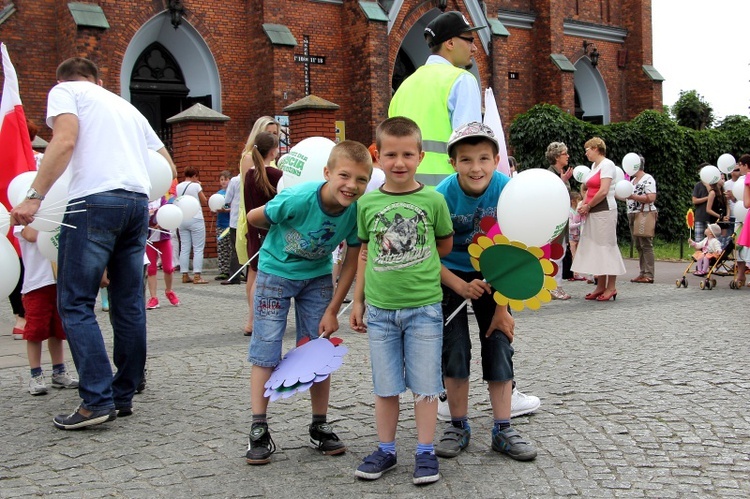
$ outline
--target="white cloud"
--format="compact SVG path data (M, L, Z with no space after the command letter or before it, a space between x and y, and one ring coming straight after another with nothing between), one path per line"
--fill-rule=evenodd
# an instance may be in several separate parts
M750 18L750 0L652 0L653 49L654 65L666 79L663 83L663 104L672 105L678 99L680 90L695 90L713 107L715 116L721 118L733 114L750 115L750 47L747 23Z

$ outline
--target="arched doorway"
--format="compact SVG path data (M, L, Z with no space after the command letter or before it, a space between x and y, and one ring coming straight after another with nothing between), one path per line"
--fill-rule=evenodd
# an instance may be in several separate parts
M217 65L205 41L193 26L184 19L178 29L174 29L166 10L149 20L138 30L129 44L123 57L120 80L121 96L132 103L146 116L153 127L168 145L171 141L166 120L196 103L200 103L221 113L221 85Z
M575 64L576 71L574 78L575 100L575 114L577 118L596 124L608 124L610 121L610 107L607 89L599 71L592 65L588 57L581 57Z
M396 91L401 82L413 73L416 69L424 64L431 53L424 38L424 31L427 25L436 17L442 13L438 8L431 10L416 21L402 41L399 50L393 69L392 86L392 92ZM480 81L476 65L471 66L473 67L467 69Z

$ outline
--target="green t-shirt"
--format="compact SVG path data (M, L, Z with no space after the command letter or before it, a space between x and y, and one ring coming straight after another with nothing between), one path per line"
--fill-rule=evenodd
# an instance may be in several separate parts
M315 278L332 273L331 254L341 241L346 240L348 245L357 247L361 244L357 238L356 219L357 208L355 202L339 214L330 214L324 211L319 192L325 183L308 182L284 189L265 205L264 213L271 226L260 250L259 271L293 280L302 280Z
M367 302L379 308L394 310L419 307L439 302L443 299L440 283L440 261L436 246L436 240L451 237L453 229L446 202L441 194L422 186L415 191L398 195L377 190L366 194L358 201L357 227L359 239L368 244L367 264L365 275L365 296Z

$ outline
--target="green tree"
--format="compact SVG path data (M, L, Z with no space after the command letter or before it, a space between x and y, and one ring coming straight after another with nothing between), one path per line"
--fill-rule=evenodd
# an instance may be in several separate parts
M697 130L703 130L711 127L715 119L712 107L699 95L695 89L688 91L681 91L678 99L673 106L671 110L678 124L685 127Z

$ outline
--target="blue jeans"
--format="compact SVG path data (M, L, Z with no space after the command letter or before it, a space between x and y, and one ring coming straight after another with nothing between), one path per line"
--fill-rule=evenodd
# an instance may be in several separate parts
M304 280L292 280L259 271L256 278L256 292L254 298L254 313L253 334L249 345L248 362L261 367L275 367L281 360L283 338L287 325L287 318L293 297L295 304L296 341L306 337L313 339L318 338L318 330L319 324L333 296L333 287L331 273L316 278Z
M78 228L61 227L58 256L58 307L79 377L79 394L83 400L82 408L94 411L132 406L132 398L142 378L146 357L146 325L143 284L144 253L148 229L148 196L119 189L85 196L85 211L80 213L67 213L63 221ZM109 275L110 318L114 334L113 360L117 370L114 376L94 309L100 281L106 267ZM74 205L71 210L81 209L81 205Z
M366 312L367 328L370 350L374 393L381 397L389 397L397 395L405 391L407 387L417 396L437 396L443 391L441 372L441 359L443 335L443 315L440 302L426 306L396 310L382 309L368 304Z

